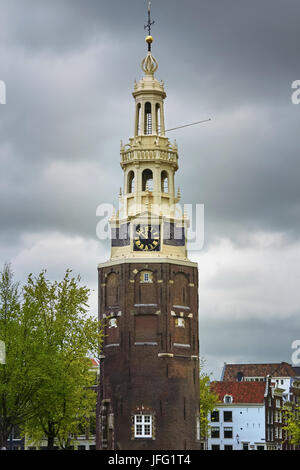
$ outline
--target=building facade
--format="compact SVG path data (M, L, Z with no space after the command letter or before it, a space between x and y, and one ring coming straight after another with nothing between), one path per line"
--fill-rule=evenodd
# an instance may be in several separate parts
M211 387L213 392L217 394L219 398L219 402L215 410L211 413L210 420L210 435L208 439L208 450L281 450L283 439L283 417L282 413L283 407L283 403L282 396L283 390L275 387L269 378L266 382L255 381L235 382L213 382Z
M166 95L163 82L156 80L155 75L158 65L151 52L152 36L147 36L148 54L142 62L143 77L134 87L134 134L127 145L121 144L121 167L123 171L123 188L120 192L120 208L111 217L111 256L108 261L99 265L99 320L105 321L106 335L100 359L100 382L97 415L97 449L118 449L123 450L138 449L200 449L199 420L199 360L198 315L198 273L197 264L190 261L187 254L187 230L189 221L179 208L180 192L175 193L175 174L178 169L178 148L176 142L172 143L165 135L164 102Z
M293 384L295 380L299 380L299 372L295 366L294 368L291 364L284 362L279 363L234 364L224 363L223 370L221 376L221 381L237 381L266 382L267 377L271 377L274 387L283 389L283 400L287 402L293 401L293 391L294 389Z

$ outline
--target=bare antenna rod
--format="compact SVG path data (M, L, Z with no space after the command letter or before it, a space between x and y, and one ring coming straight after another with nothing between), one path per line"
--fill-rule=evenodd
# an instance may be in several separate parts
M211 121L211 118L204 120L189 124L184 125L177 127L169 129L168 129L164 132L169 132L175 130L187 127L199 124Z

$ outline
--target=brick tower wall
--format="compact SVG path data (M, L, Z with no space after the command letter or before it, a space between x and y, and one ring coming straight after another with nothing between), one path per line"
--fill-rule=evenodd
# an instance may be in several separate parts
M100 385L97 415L100 416L98 424L99 436L97 446L102 449L139 450L191 450L200 448L200 443L197 439L197 420L199 416L199 369L198 306L198 271L196 266L168 263L131 263L126 262L116 265L107 265L99 269L99 319L105 319L106 327L106 334L100 366ZM134 438L134 416L139 413L150 414L153 419L153 438Z

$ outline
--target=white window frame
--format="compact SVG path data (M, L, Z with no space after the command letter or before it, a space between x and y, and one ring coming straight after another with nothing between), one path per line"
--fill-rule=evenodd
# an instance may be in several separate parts
M148 414L136 414L138 415L134 415L134 437L137 438L150 438L150 440L153 436L153 419L152 415Z

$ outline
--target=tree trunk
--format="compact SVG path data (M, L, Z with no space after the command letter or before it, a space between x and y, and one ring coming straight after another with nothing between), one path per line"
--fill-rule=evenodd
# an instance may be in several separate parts
M55 430L54 423L50 422L48 422L47 444L47 448L48 450L52 450L54 449L55 435Z
M1 426L0 433L0 450L5 447L6 449L7 447L7 441L10 433L7 428L6 426Z

